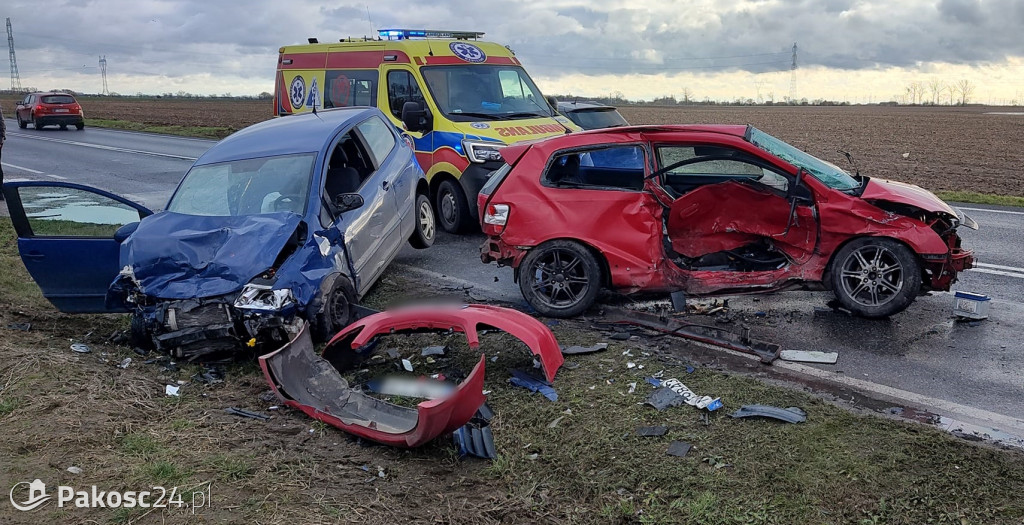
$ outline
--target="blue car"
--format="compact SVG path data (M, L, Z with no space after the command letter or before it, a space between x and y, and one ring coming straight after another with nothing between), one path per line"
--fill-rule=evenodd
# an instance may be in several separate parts
M76 184L44 181L8 182L3 186L23 263L52 305L66 313L131 312L132 337L138 345L154 347L182 360L220 360L248 351L275 348L288 341L305 319L321 341L348 325L354 308L407 241L419 249L432 245L436 228L425 177L414 156L410 139L397 129L375 108L345 108L270 120L245 128L214 145L193 164L170 198L165 211L154 213L141 205L105 191Z

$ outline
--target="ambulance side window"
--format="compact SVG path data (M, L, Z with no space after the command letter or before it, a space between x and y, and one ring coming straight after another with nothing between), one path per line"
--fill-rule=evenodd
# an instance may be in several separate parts
M421 106L425 106L425 101L419 86L414 76L408 71L395 70L387 73L389 106L391 114L401 120L401 113L404 103L411 101L419 102Z
M377 70L327 70L325 74L324 108L355 106L376 106L377 83L379 78Z

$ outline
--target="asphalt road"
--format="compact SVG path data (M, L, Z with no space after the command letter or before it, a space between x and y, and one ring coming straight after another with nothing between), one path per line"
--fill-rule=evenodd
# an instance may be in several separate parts
M832 297L828 292L793 292L731 299L730 304L739 322L749 325L755 338L776 342L790 349L838 351L841 357L836 365L781 365L802 374L872 392L897 402L901 399L965 421L980 423L1024 436L1024 306L1024 268L1019 247L1024 246L1024 209L964 204L960 206L981 225L980 231L963 230L964 244L976 252L980 267L963 274L954 289L987 294L993 298L988 320L977 323L955 322L951 314L953 298L948 292L919 298L906 312L881 321L870 321L818 310ZM8 118L8 139L2 159L6 180L65 180L98 187L129 197L154 209L161 208L192 160L212 145L211 141L88 128L82 131L20 129ZM477 253L483 235L456 236L441 234L431 250L403 250L391 271L435 279L440 286L465 286L474 300L524 304L510 269L480 264Z

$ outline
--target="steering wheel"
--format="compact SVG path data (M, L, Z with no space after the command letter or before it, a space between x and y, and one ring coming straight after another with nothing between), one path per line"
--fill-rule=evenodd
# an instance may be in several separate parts
M299 200L297 195L281 195L272 202L271 206L274 212L282 211L292 211L297 213L296 206Z

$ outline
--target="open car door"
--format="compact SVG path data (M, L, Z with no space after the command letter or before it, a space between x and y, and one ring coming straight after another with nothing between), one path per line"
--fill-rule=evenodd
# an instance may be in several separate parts
M71 183L40 181L24 181L4 183L3 189L13 224L18 237L18 249L26 268L41 289L44 296L59 310L66 313L96 313L124 311L119 305L105 306L107 289L119 272L119 245L127 233L116 234L124 225L136 223L153 213L149 209L102 190Z

